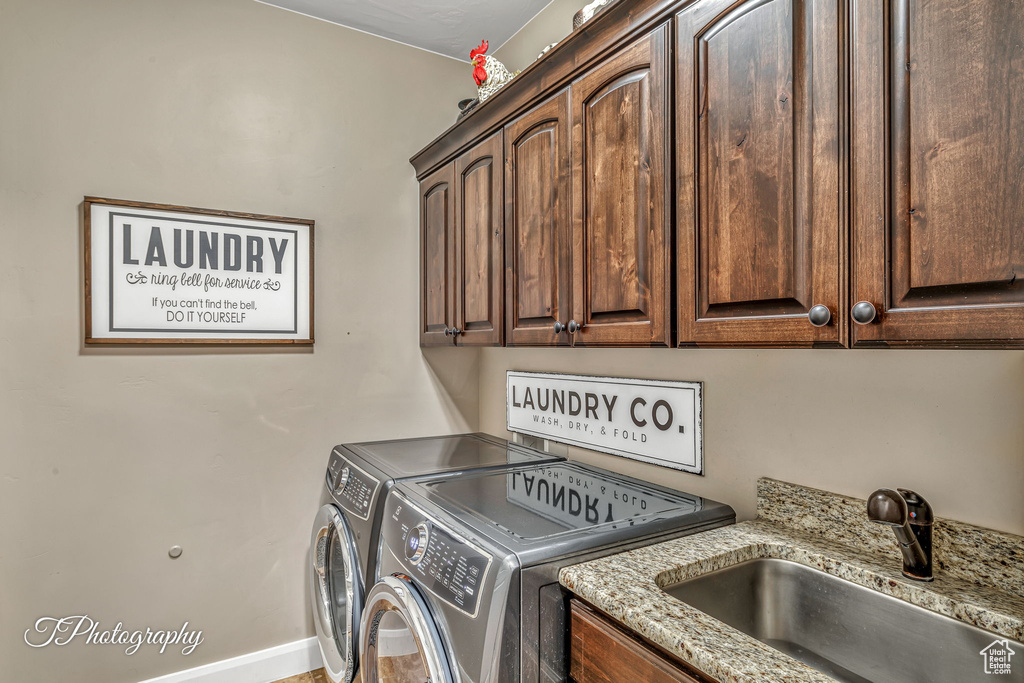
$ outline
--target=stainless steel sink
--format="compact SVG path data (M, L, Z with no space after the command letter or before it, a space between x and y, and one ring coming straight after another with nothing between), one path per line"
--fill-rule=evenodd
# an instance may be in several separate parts
M779 559L755 559L663 588L669 594L764 643L840 681L851 683L969 683L973 681L1024 681L1024 644L1020 643L802 565ZM1011 675L990 675L985 673L985 660L981 651L997 640L1004 640L1017 655L1011 658Z

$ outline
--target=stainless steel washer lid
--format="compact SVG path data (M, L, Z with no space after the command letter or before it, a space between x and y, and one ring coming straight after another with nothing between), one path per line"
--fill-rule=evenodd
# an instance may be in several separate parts
M734 519L735 512L727 505L577 462L562 462L499 472L473 473L447 480L401 484L402 491L419 495L476 531L516 553L523 566L606 545Z
M422 596L409 577L403 575L385 576L369 591L361 625L360 649L362 666L362 683L377 683L381 681L399 681L403 683L455 683L439 631Z
M351 683L358 663L358 632L363 601L362 578L352 534L340 511L333 505L325 505L318 512L312 530L310 553L311 581L311 598L314 614L314 620L325 670L333 683Z
M361 458L389 476L396 478L405 478L459 471L504 467L511 465L561 461L563 457L524 447L487 434L475 433L457 435L340 445L335 450L347 451Z

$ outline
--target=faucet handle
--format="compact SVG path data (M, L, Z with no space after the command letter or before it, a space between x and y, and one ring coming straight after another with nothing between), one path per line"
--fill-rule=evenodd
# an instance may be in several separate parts
M907 502L901 493L892 489L882 488L872 493L867 502L867 513L870 520L876 522L892 526L903 527L909 519L909 511Z
M898 541L902 547L910 547L915 541L915 536L910 526L910 514L909 507L903 495L895 490L885 488L876 490L869 498L867 504L867 511L869 520L891 527Z
M909 524L917 526L931 526L934 521L933 511L931 506L920 494L908 489L898 488L897 491L905 501L908 511L909 519L907 520Z

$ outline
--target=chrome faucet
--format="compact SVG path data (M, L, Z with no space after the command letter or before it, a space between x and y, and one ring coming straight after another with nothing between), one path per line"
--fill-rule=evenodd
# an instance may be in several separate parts
M900 488L895 490L889 489L880 489L871 494L867 502L867 514L871 521L887 525L892 528L903 556L903 574L909 578L922 581L932 581L932 533L933 515L932 508L926 500L914 491Z

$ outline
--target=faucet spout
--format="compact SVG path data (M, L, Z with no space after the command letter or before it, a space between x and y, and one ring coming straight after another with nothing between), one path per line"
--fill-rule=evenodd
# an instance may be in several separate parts
M891 527L897 540L903 559L903 574L909 578L924 581L932 581L932 533L933 515L931 507L924 498L915 492L907 489L879 489L870 496L867 503L867 512L869 520Z

